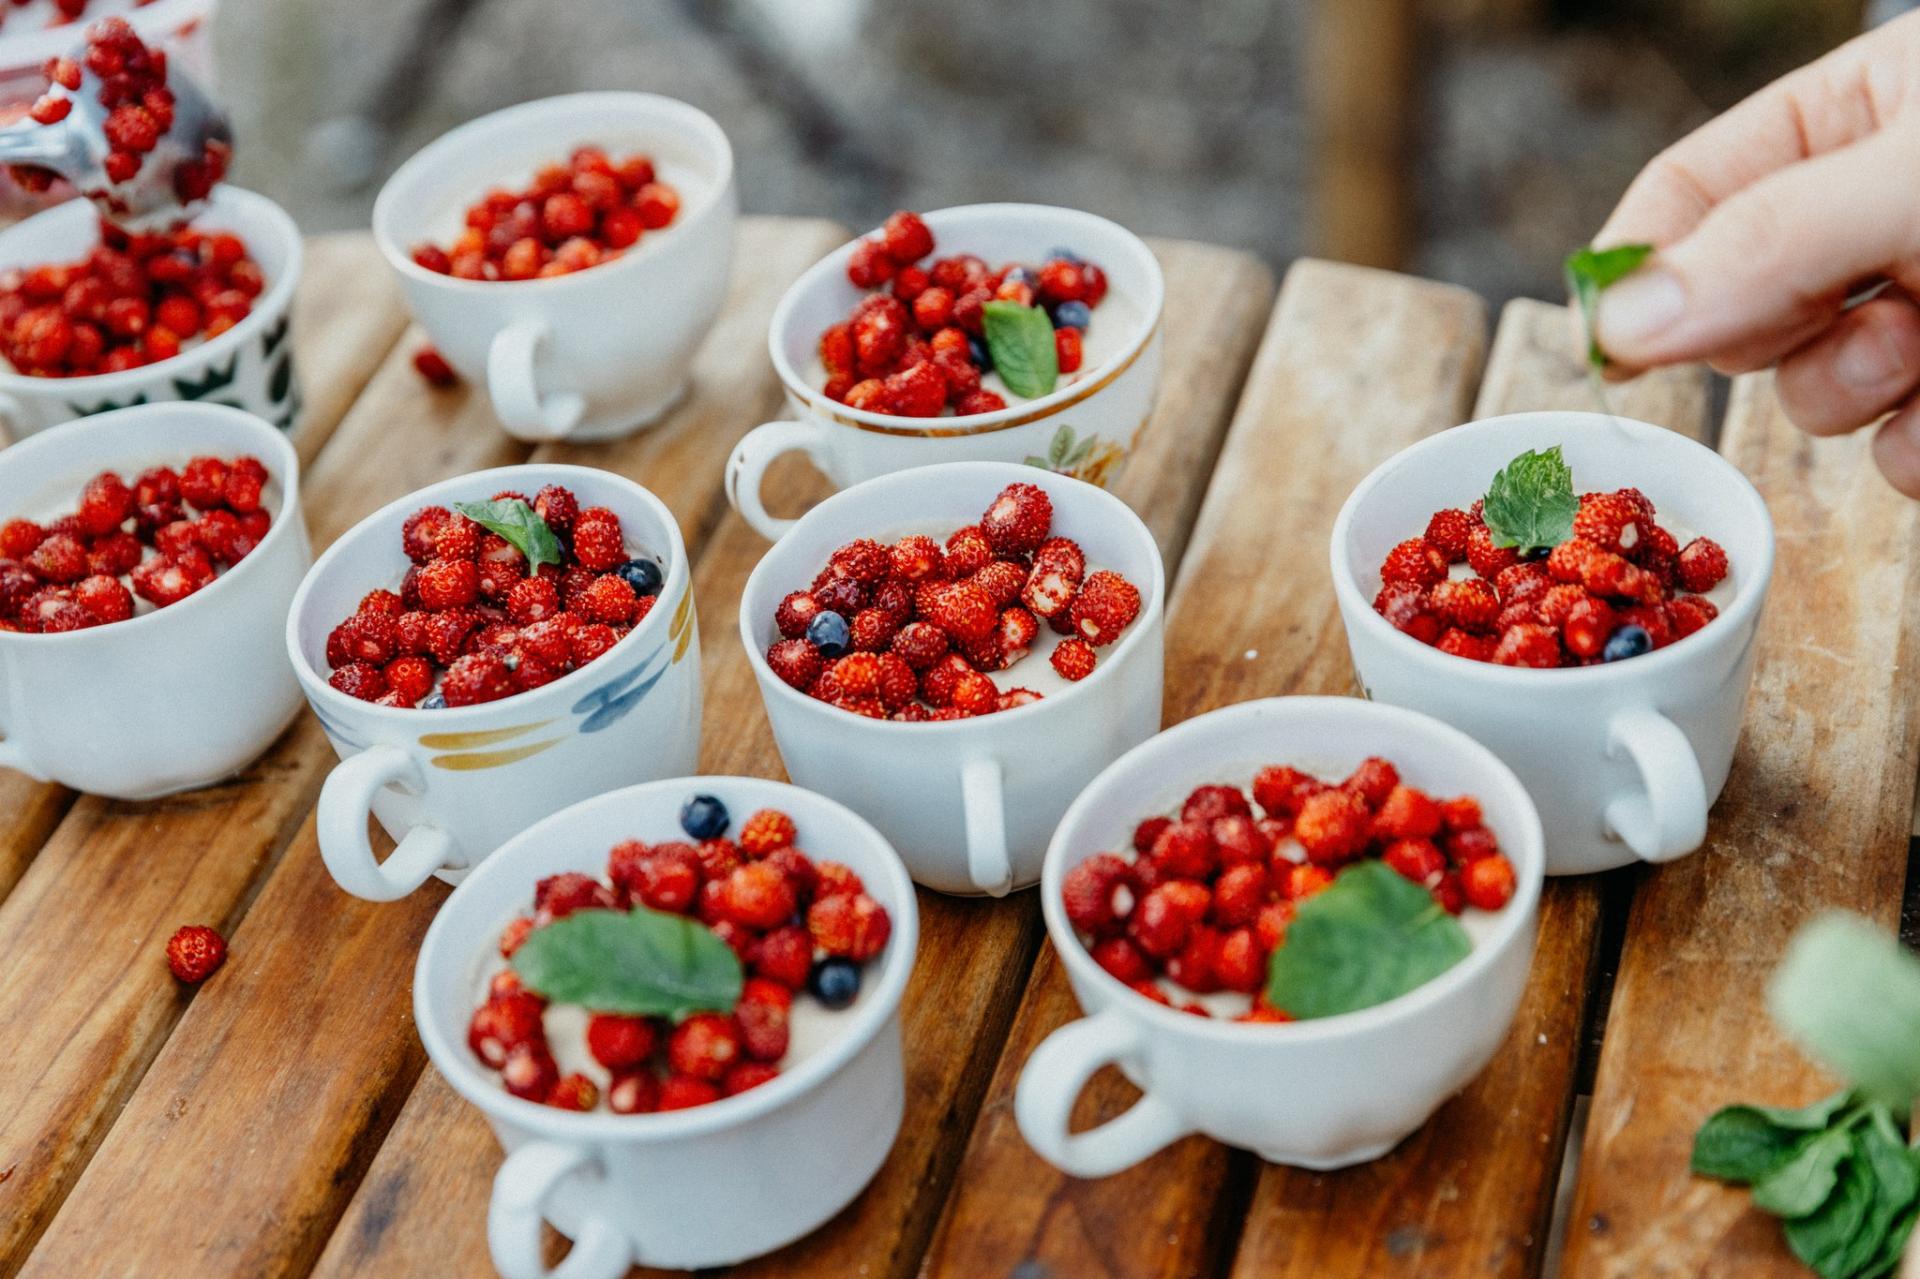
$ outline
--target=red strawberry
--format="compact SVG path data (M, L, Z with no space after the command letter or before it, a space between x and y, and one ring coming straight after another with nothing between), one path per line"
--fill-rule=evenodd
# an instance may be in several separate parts
M63 584L77 581L88 574L87 551L78 538L62 533L53 533L40 542L26 557L26 565L44 581Z
M101 624L125 620L133 614L133 598L127 588L115 576L95 575L84 579L75 587L74 600Z
M1523 625L1510 628L1501 638L1492 659L1497 664L1522 667L1552 668L1561 664L1561 647L1558 636L1551 627L1543 625Z
M622 527L617 515L605 507L590 507L579 512L575 519L573 534L573 552L580 565L597 573L604 573L612 570L627 559Z
M1383 585L1398 582L1408 582L1423 588L1429 587L1445 578L1447 570L1447 558L1423 538L1413 538L1399 543L1390 550L1383 562L1380 571Z
M889 215L880 233L880 240L888 256L901 265L911 263L933 252L935 242L931 231L917 213L901 210Z
M1438 637L1442 628L1439 619L1427 606L1427 589L1411 581L1401 580L1387 583L1375 597L1373 607L1395 628L1425 643L1432 644Z
M1498 644L1497 636L1493 634L1477 634L1449 627L1434 644L1436 648L1451 655L1478 661L1491 661ZM1513 625L1525 624L1534 621L1534 615L1527 605L1518 605L1514 608L1522 612L1510 623L1506 622L1504 611L1501 620L1496 620L1496 629L1503 633Z
M1295 821L1294 832L1311 862L1318 865L1337 865L1362 853L1373 834L1373 819L1362 796L1351 790L1337 788L1321 791L1305 800Z
M980 528L990 546L1002 553L1035 550L1046 538L1052 522L1052 503L1045 490L1033 484L1015 483L1009 485L995 498L981 518Z
M558 1068L549 1050L543 1042L519 1044L509 1050L501 1069L502 1083L509 1093L521 1099L544 1103L560 1080Z
M594 1060L611 1071L618 1072L640 1066L651 1057L657 1045L657 1036L653 1023L642 1017L596 1012L589 1018L585 1033L587 1047Z
M927 669L948 652L949 640L945 632L931 623L923 621L913 621L900 628L894 635L890 644L890 651L902 658L911 669L918 671Z
M1427 543L1436 549L1450 563L1458 563L1466 559L1469 537L1476 521L1464 511L1449 508L1438 511L1431 517L1424 536Z
M1062 678L1076 682L1087 677L1094 670L1097 660L1095 651L1089 643L1076 637L1070 637L1061 641L1055 648L1050 658L1051 665Z
M188 984L198 984L212 975L223 964L227 951L226 942L216 930L203 925L188 925L177 930L165 945L169 969L177 979Z
M503 698L515 692L511 674L503 660L493 654L476 652L459 657L448 669L442 684L442 693L449 707L482 703Z
M1483 631L1491 627L1500 609L1500 601L1493 586L1484 580L1475 577L1456 580L1443 580L1429 589L1427 600L1428 609L1446 625L1469 631Z
M670 1068L678 1075L711 1081L718 1081L741 1056L742 1046L739 1031L730 1018L716 1013L696 1013L688 1017L672 1030L667 1043L667 1056Z
M526 577L515 582L507 592L506 605L509 617L518 626L523 627L550 618L562 610L558 588L552 580L540 577Z
M1072 625L1079 636L1095 647L1101 647L1114 642L1139 613L1141 601L1138 589L1117 573L1101 570L1088 577L1075 599L1071 611Z
M1062 894L1068 918L1075 928L1085 933L1103 935L1123 925L1134 906L1138 882L1132 866L1118 856L1102 853L1090 857L1074 866L1063 879Z
M803 691L809 688L819 676L822 668L822 661L816 647L804 639L787 639L776 643L768 650L767 660L774 673L790 686Z
M502 1069L513 1049L525 1046L544 1047L546 1042L542 1017L545 1001L530 993L522 992L494 996L476 1009L469 1023L467 1040L469 1048L479 1060L492 1069Z
M978 525L969 525L959 529L949 536L944 549L947 570L954 578L966 578L986 567L994 558L994 548Z
M1641 512L1637 503L1620 493L1589 493L1581 496L1573 523L1574 535L1606 551L1623 554L1632 552L1642 541Z
M1728 570L1728 558L1724 550L1710 538L1700 537L1691 541L1680 551L1677 563L1678 580L1687 592L1702 594L1714 588L1725 577Z
M458 559L434 559L421 568L416 584L422 606L429 610L438 611L461 607L473 603L479 594L480 570L472 560Z
M982 640L995 630L999 619L999 612L990 596L977 584L968 581L951 584L935 596L929 620L955 638L964 641Z

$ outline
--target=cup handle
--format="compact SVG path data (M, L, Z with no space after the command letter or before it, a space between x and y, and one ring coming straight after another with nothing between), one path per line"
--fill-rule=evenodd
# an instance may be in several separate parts
M497 333L490 346L487 367L487 382L495 413L509 432L523 439L555 440L567 437L579 424L585 410L585 398L575 393L552 395L543 401L537 387L535 367L539 349L550 333L543 320L531 319L511 324Z
M1642 859L1659 864L1694 851L1705 841L1708 805L1701 768L1687 737L1670 719L1649 707L1633 707L1616 714L1609 723L1609 757L1629 757L1638 771L1643 791L1616 796L1605 808L1606 825Z
M408 895L438 869L455 863L453 840L439 828L423 825L413 827L384 862L376 860L366 831L374 794L395 781L417 789L425 786L417 765L405 751L392 745L376 745L338 764L326 779L317 809L317 830L322 857L333 878L345 891L368 901L392 901Z
M542 1204L563 1178L595 1162L591 1151L581 1146L536 1139L515 1150L502 1165L494 1179L488 1219L488 1243L493 1264L505 1279L615 1279L624 1274L633 1260L631 1245L620 1230L597 1216L588 1218L566 1259L556 1268L547 1270L542 1255Z
M988 757L967 760L960 769L969 877L977 889L993 897L1003 896L1011 889L1013 876L1006 836L1003 769L998 760Z
M1094 1072L1139 1050L1141 1035L1135 1024L1111 1009L1057 1028L1032 1054L1023 1068L1016 1089L1016 1120L1025 1139L1044 1159L1071 1175L1086 1178L1108 1176L1130 1167L1196 1129L1149 1091L1125 1113L1093 1129L1075 1134L1068 1131L1074 1102Z
M805 452L824 470L821 451L826 441L826 428L816 422L787 420L766 423L751 431L736 444L725 470L725 487L729 503L753 528L770 541L778 541L798 520L773 517L765 508L761 496L761 488L767 468L780 456L793 451Z

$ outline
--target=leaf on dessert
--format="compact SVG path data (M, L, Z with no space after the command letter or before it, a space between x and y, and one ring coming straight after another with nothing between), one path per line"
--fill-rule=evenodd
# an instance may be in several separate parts
M1016 395L1031 399L1052 393L1058 378L1057 350L1051 320L1040 308L1003 300L987 302L983 309L985 337L994 368L1008 388Z
M597 909L580 910L532 931L510 961L526 987L550 1000L578 1004L595 1011L676 1018L700 1011L730 1012L738 1000L744 976L737 954L707 926L683 916L637 907L628 912Z
M1602 250L1587 246L1569 255L1564 264L1568 283L1581 317L1588 346L1588 361L1594 369L1603 369L1608 359L1598 342L1595 326L1598 299L1602 291L1639 268L1656 249L1650 244L1628 244Z
M529 574L543 564L561 565L562 560L560 540L528 503L518 498L481 502L455 502L453 509L514 545L526 557Z
M1472 948L1464 928L1426 890L1380 862L1366 861L1344 869L1329 887L1301 902L1284 941L1271 955L1267 996L1272 1005L1299 1019L1326 1017L1381 1004L1419 987L1457 964Z
M1559 445L1543 451L1527 451L1514 459L1493 478L1483 502L1483 516L1495 546L1516 548L1523 552L1553 548L1571 537L1579 502L1574 492L1571 472L1564 460Z

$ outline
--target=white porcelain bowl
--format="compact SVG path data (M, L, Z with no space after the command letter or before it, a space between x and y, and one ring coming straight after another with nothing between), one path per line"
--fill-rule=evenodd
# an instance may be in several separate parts
M103 470L115 470L127 481L156 464L177 468L196 455L255 456L270 472L263 504L273 517L268 533L250 554L203 589L173 605L104 626L57 634L0 633L0 764L83 791L121 799L143 799L208 784L235 773L268 747L299 708L299 689L284 661L278 635L311 553L299 499L299 461L282 433L247 412L208 404L159 404L108 412L0 451L0 518L43 518L75 509L83 485Z
M1016 1118L1026 1139L1047 1160L1076 1177L1110 1176L1191 1132L1254 1151L1268 1161L1324 1170L1371 1160L1395 1146L1484 1068L1505 1037L1525 987L1535 942L1543 866L1541 827L1534 806L1512 771L1461 732L1416 713L1349 698L1285 697L1238 704L1185 721L1124 756L1083 791L1068 810L1047 852L1041 898L1047 930L1086 1017L1055 1031L1025 1063L1016 1093ZM1341 778L1372 754L1391 761L1408 784L1441 796L1472 795L1516 872L1517 892L1466 958L1428 983L1382 1005L1332 1017L1284 1024L1250 1024L1198 1017L1145 999L1099 967L1073 930L1060 897L1065 874L1094 854L1129 848L1133 825L1148 815L1175 810L1195 785L1223 782L1245 786L1260 766L1284 762L1321 777ZM1127 1113L1090 1131L1069 1132L1073 1103L1089 1077L1111 1063L1146 1093Z
M384 186L375 204L371 226L382 253L400 279L412 312L453 367L467 380L487 387L503 427L522 440L599 439L625 434L654 421L684 394L694 352L716 317L725 293L737 205L731 145L714 120L686 103L642 92L590 92L544 99L495 112L454 128L407 161ZM448 245L464 226L465 210L495 188L523 189L539 168L559 163L581 145L599 145L616 159L637 151L653 156L660 179L676 187L683 203L672 224L646 234L614 261L559 277L518 281L473 281L430 271L414 263L411 250L423 242Z
M481 1110L510 1156L495 1178L488 1230L494 1264L509 1279L542 1276L539 1225L543 1217L575 1243L561 1271L569 1279L614 1279L632 1264L684 1268L724 1265L772 1251L818 1227L854 1199L882 1164L898 1131L904 1103L899 1007L917 946L917 909L905 868L880 834L853 813L823 797L780 783L745 777L693 777L658 781L598 796L557 813L510 841L454 891L427 932L416 967L413 1013L434 1066L463 1097ZM629 837L651 842L680 838L679 806L695 792L716 795L738 821L759 808L778 808L794 818L803 852L849 865L889 913L892 929L885 951L865 967L862 994L832 1041L771 1081L743 1094L689 1110L637 1115L568 1112L514 1097L470 1055L465 1032L502 928L530 903L537 879L568 870L603 876L610 847Z

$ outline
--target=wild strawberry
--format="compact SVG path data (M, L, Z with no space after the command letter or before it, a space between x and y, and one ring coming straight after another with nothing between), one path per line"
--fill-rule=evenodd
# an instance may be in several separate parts
M1427 606L1427 588L1413 582L1402 580L1387 583L1376 596L1373 605L1375 610L1397 629L1424 643L1433 644L1442 630L1440 620Z
M795 689L806 691L820 675L823 663L816 647L804 639L786 639L771 645L766 656L768 665L780 679Z
M913 703L918 691L918 679L911 667L895 653L879 653L876 675L876 694L883 705L889 710L900 710Z
M1090 952L1097 965L1122 982L1130 984L1149 980L1153 974L1153 968L1147 957L1133 940L1125 936L1114 936L1100 939L1091 946Z
M216 930L203 925L187 925L177 930L166 944L166 955L169 969L178 980L190 984L198 984L206 980L223 964L227 951L226 942Z
M1495 545L1491 532L1484 524L1474 526L1469 535L1467 553L1468 563L1476 574L1483 578L1493 580L1505 569L1520 562L1518 550L1511 547L1500 547Z
M397 618L405 609L398 595L391 591L380 589L376 589L363 596L356 609L357 613L383 614Z
M1080 862L1062 878L1062 897L1068 918L1076 929L1096 936L1103 935L1124 923L1136 903L1137 880L1131 865L1116 855L1101 853Z
M241 456L233 461L228 470L222 493L222 497L227 507L239 514L260 509L266 483L269 477L264 465L257 459L249 456Z
M1064 679L1076 682L1085 678L1093 672L1097 659L1095 651L1087 642L1076 637L1068 637L1060 642L1053 651L1049 660L1055 671Z
M996 636L1006 664L1011 665L1022 658L1038 636L1039 624L1034 615L1024 608L1016 605L1005 609L1001 612Z
M503 930L499 943L499 950L502 957L510 959L535 927L534 920L529 917L521 916L510 922Z
M659 1107L661 1084L651 1069L643 1068L615 1073L608 1084L607 1099L609 1109L618 1114L650 1113Z
M1290 900L1270 902L1262 907L1256 917L1254 926L1255 936L1263 949L1269 952L1281 944L1295 914L1295 908ZM1289 869L1325 874L1321 868L1306 864Z
M397 631L395 618L382 613L357 613L331 631L326 644L329 660L339 664L334 654L344 654L346 661L359 661L378 666L389 662L397 654Z
M939 415L945 406L947 390L946 380L931 360L922 360L886 378L883 383L885 412L895 416L910 417L930 417Z
M1677 579L1679 548L1676 540L1670 532L1656 524L1647 523L1642 525L1642 536L1638 545L1634 547L1629 556L1635 563L1648 570L1670 586Z
M997 392L985 388L968 393L955 404L956 416L968 416L996 412L1007 408L1006 400Z
M133 513L133 493L118 474L108 471L95 476L82 490L76 515L82 530L90 538L97 538L115 530Z
M1084 357L1083 339L1080 331L1064 326L1055 330L1056 360L1059 373L1075 373L1081 368Z
M1433 837L1441 829L1442 817L1441 806L1423 791L1404 785L1396 785L1380 805L1374 819L1375 836L1384 839L1421 839Z
M74 600L101 624L125 620L133 614L133 599L131 593L116 577L96 575L83 579L74 589Z
M599 1093L597 1085L585 1075L577 1072L563 1077L556 1082L545 1099L545 1104L559 1109L583 1112L592 1111L598 1105Z
M1205 886L1190 880L1174 879L1157 885L1141 896L1128 921L1128 934L1148 956L1164 960L1181 951L1188 941L1192 929L1205 915L1211 903L1211 894Z
M974 673L972 667L959 655L949 653L922 672L920 678L920 691L922 699L936 709L951 707L954 693L961 678Z
M515 582L507 594L506 605L509 617L518 626L526 626L549 618L561 611L559 592L553 581L540 577L527 577Z
M794 845L797 838L797 828L792 818L779 810L761 809L751 814L741 825L737 841L739 849L748 856L755 858L763 857L777 849Z
M1728 570L1728 559L1724 550L1710 538L1698 537L1691 541L1680 551L1677 563L1678 579L1686 591L1696 594L1703 594L1718 585L1724 578Z
M525 1045L546 1045L542 1017L545 1001L525 991L516 994L496 995L476 1009L469 1023L467 1040L469 1048L479 1060L492 1069L502 1069L512 1049Z
M1578 601L1572 606L1562 627L1562 637L1567 650L1576 656L1586 658L1599 656L1615 627L1615 617L1612 609L1604 600L1589 596Z
M892 555L889 548L872 539L862 538L841 546L830 555L825 572L828 578L847 578L867 586L880 582L888 575L892 568Z
M1483 631L1491 627L1500 609L1500 602L1493 586L1478 577L1456 580L1442 580L1428 590L1427 607L1446 625L1469 631Z
M382 673L389 691L398 694L406 705L415 705L431 691L433 680L433 667L426 659L418 656L403 656L394 659L383 668Z
M476 564L472 560L434 559L421 568L416 583L422 605L430 611L442 611L471 604L478 598L480 573Z
M740 1035L731 1018L719 1013L693 1013L672 1030L667 1043L667 1057L670 1068L675 1074L717 1082L740 1057L742 1050Z
M884 907L863 892L818 896L807 911L807 925L816 945L830 955L840 955L862 964L878 954L884 947L891 931L891 921Z
M451 665L461 653L464 642L474 627L475 617L465 610L454 609L442 612L416 614L419 618L420 641L424 654L433 658L441 666ZM405 628L400 622L396 622L395 632L397 638Z
M854 649L875 653L885 650L890 644L897 627L896 619L885 610L870 607L856 613L850 625L850 639Z
M611 890L591 876L576 872L563 872L537 880L534 901L537 919L546 920L562 918L580 909L613 909L617 903Z
M1430 587L1447 577L1447 557L1423 538L1413 538L1400 543L1391 549L1382 563L1380 573L1383 584L1398 582L1408 582L1423 588Z
M936 596L928 619L955 638L964 641L985 639L996 628L1000 614L992 599L983 588L969 581L950 584Z
M1221 935L1213 955L1213 973L1221 988L1246 993L1257 991L1266 984L1268 974L1267 953L1260 945L1252 927L1238 927Z
M947 653L950 643L945 632L933 624L922 621L913 621L900 628L894 635L890 644L890 651L900 657L913 671L925 670Z
M1151 860L1158 871L1170 877L1200 880L1210 875L1218 864L1219 852L1212 835L1210 821L1182 820L1168 824L1156 838L1150 853Z
M1443 826L1451 833L1480 827L1484 824L1478 801L1469 795L1437 800Z
M26 565L44 581L63 584L75 582L87 575L88 567L86 549L77 538L63 533L54 533L42 540L26 558Z
M683 913L693 906L704 881L698 855L684 844L671 843L656 847L624 868L627 877L625 884L634 897L649 908L675 913Z
M1445 838L1444 845L1449 857L1458 865L1464 866L1483 857L1491 856L1498 852L1497 841L1491 832L1482 827L1470 827L1454 831Z
M1138 589L1117 573L1103 570L1089 576L1081 588L1071 608L1072 625L1079 636L1097 648L1112 643L1140 612L1140 597Z
M1399 775L1395 766L1383 758L1375 756L1364 759L1350 776L1341 783L1341 787L1361 796L1369 808L1376 808L1383 803L1399 783Z
M958 529L948 537L944 549L947 571L956 578L966 578L986 567L994 558L994 548L978 525L969 525Z
M913 212L901 210L889 215L880 233L880 241L887 255L900 264L912 263L934 251L934 237L920 216Z
M7 521L0 529L0 557L15 560L25 560L47 536L47 531L32 521L17 518Z
M637 598L631 585L617 574L607 573L596 578L581 594L577 602L570 604L570 610L581 612L592 621L616 626L631 621L637 606Z
M1652 649L1659 649L1672 642L1676 636L1666 608L1658 605L1637 605L1618 611L1617 617L1621 626L1638 626L1647 633Z
M1581 496L1573 523L1574 536L1589 542L1605 551L1624 554L1633 551L1642 541L1641 513L1636 503L1618 493L1589 493Z
M998 709L999 692L997 688L986 675L970 671L955 683L951 706L967 715L974 716L992 713Z
M1466 559L1469 537L1475 521L1465 512L1451 507L1436 512L1431 518L1424 535L1426 542L1437 550L1450 563L1461 562Z
M603 507L591 507L583 510L576 516L573 533L573 553L580 565L597 573L607 573L628 559L620 522L613 512Z
M204 510L220 505L224 499L227 466L219 458L200 456L192 459L180 470L179 483L181 495L190 503Z
M984 590L997 608L1006 608L1019 599L1029 572L1024 566L1006 560L996 560L972 576L970 580Z
M1665 590L1656 576L1614 553L1601 551L1590 557L1586 562L1583 583L1593 594L1633 599L1650 605L1664 598Z
M1490 661L1498 643L1497 635L1472 633L1449 627L1434 644L1436 648L1451 655L1477 661ZM1496 619L1496 629L1503 632L1506 627L1531 622L1535 615L1526 605L1514 606L1521 611L1512 620L1502 625L1501 619ZM1502 619L1507 616L1503 610Z
M1480 910L1493 911L1503 908L1512 898L1516 889L1516 878L1512 865L1505 856L1496 853L1476 859L1466 864L1461 871L1461 884L1467 903Z
M544 1103L560 1080L558 1067L544 1042L519 1044L510 1049L501 1068L502 1084L511 1095L527 1100Z
M1294 817L1298 815L1309 798L1329 788L1325 783L1290 766L1272 765L1260 769L1255 775L1252 785L1253 799L1268 816Z
M685 1075L676 1074L670 1076L660 1085L655 1109L660 1112L694 1108L718 1101L723 1094L713 1083L707 1080Z
M651 1057L657 1045L657 1036L653 1023L642 1017L595 1012L588 1020L585 1035L588 1051L597 1062L615 1073L640 1066Z
M778 1077L780 1072L772 1061L745 1061L731 1068L723 1080L721 1086L724 1095L730 1097L749 1091Z
M1432 840L1423 838L1401 838L1389 842L1381 855L1385 864L1413 882L1430 889L1437 887L1447 868L1447 861Z
M1581 539L1575 538L1561 543L1550 552L1547 561L1547 569L1551 576L1559 582L1579 584L1584 583L1589 574L1589 566L1596 557L1603 553L1600 548Z
M1561 647L1557 633L1550 627L1542 625L1524 625L1511 628L1502 636L1491 660L1497 664L1520 667L1545 668L1559 667L1561 660Z
M333 670L328 679L329 685L339 691L360 700L375 701L389 691L385 678L378 666L358 661L350 661Z
M578 666L589 664L605 654L618 642L619 637L609 625L602 623L589 623L581 626L570 635L569 644L574 663Z
M1165 961L1165 975L1173 982L1196 994L1214 993L1222 986L1217 971L1217 957L1220 940L1220 933L1209 925L1197 922L1190 927L1185 944Z
M1372 837L1373 821L1364 798L1353 790L1329 789L1311 796L1302 805L1295 822L1294 834L1314 864L1325 866L1338 865L1360 854Z
M1682 595L1669 602L1666 608L1676 640L1696 632L1718 616L1717 607L1710 601L1698 595Z
M1526 562L1510 566L1500 572L1495 579L1496 590L1503 604L1510 605L1536 600L1552 586L1555 580L1544 565L1534 562Z
M1574 608L1591 597L1584 586L1569 583L1556 585L1548 589L1540 598L1536 613L1539 623L1557 630L1564 626L1573 613Z
M1242 863L1230 866L1221 873L1212 885L1211 919L1224 928L1233 928L1251 924L1268 900L1271 889L1267 868L1263 865Z
M1034 484L1012 483L998 494L981 517L980 528L989 545L1001 553L1032 551L1045 541L1052 522L1052 503L1045 490Z
M443 680L441 692L449 707L482 703L510 696L514 690L510 671L500 657L484 653L470 653L455 660L449 667Z
M1147 980L1130 984L1129 988L1139 995L1163 1006L1171 1006L1171 1001L1164 992L1154 981Z
M793 992L804 988L813 958L813 942L807 930L796 925L771 930L757 943L751 961L751 970L756 976L777 982Z

